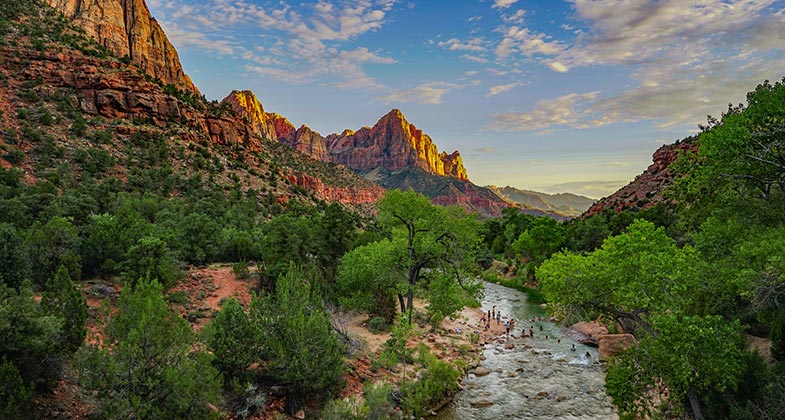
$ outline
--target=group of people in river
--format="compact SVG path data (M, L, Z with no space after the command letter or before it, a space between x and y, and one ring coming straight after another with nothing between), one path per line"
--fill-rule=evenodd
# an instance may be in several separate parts
M492 321L495 320L497 325L501 325L501 311L497 311L495 304L490 310L484 311L480 322L480 326L483 326L486 331L490 330ZM543 321L542 315L535 318L531 318L532 325L527 330L524 325L521 331L520 338L534 338L535 334L535 323ZM507 338L513 332L515 325L515 319L511 317L504 324ZM577 351L575 344L573 343L570 349L572 352ZM583 357L591 358L591 354L587 351ZM539 331L543 333L543 326L539 324ZM549 339L548 334L543 334L545 340ZM562 340L556 339L558 343Z

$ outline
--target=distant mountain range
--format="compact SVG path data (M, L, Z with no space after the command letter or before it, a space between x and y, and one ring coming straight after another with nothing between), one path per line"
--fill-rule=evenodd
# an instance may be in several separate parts
M550 194L527 190L523 190L508 186L504 187L499 187L491 185L486 187L494 192L506 200L519 205L526 206L546 212L564 215L569 218L575 217L581 214L587 210L597 201L591 198L570 193L564 193Z

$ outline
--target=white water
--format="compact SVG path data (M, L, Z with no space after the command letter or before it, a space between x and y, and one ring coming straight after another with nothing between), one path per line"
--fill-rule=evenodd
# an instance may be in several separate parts
M486 345L483 351L485 358L481 365L491 371L490 375L479 377L470 374L463 382L464 390L456 395L453 402L439 413L437 420L455 420L472 419L481 420L504 419L579 419L616 420L618 416L604 390L604 374L601 367L597 362L597 349L578 343L566 336L559 325L545 320L545 314L539 306L528 303L526 294L491 283L486 283L486 292L482 308L487 312L494 305L502 313L503 321L511 316L515 319L515 329L510 340L515 345L514 349L505 349L505 342L499 343L497 339ZM522 327L528 328L533 325L535 330L534 338L519 339ZM471 403L485 399L493 403L486 407L474 407ZM576 348L575 352L570 349L573 343ZM535 320L542 316L542 321Z

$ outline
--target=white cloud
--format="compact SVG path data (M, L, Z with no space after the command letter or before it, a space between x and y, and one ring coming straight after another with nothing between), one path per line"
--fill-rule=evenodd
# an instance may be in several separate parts
M511 84L498 85L490 87L487 94L484 96L489 97L493 96L507 92L519 85L516 83L509 83Z
M511 112L492 116L493 122L488 128L498 130L524 131L529 130L541 130L557 126L564 126L576 128L585 128L588 109L588 104L593 103L598 97L598 91L579 94L568 94L555 99L539 100L531 111L525 112Z
M446 49L452 51L462 51L483 52L487 49L483 46L484 42L481 38L473 38L466 42L462 42L456 38L452 38L446 41L438 42L438 46Z
M496 8L503 9L509 7L518 1L519 0L494 0L494 5L493 3L492 8Z
M440 104L444 95L459 87L459 85L445 82L431 82L417 86L413 88L399 91L378 97L377 99L385 103L393 103L391 104L412 102L424 104Z
M474 62L484 64L488 62L489 61L485 58L476 56L468 54L464 54L460 56L463 59Z
M262 66L248 65L251 71L291 83L309 83L321 77L339 81L333 85L339 86L351 81L359 81L348 86L379 86L363 70L363 63L387 64L394 63L394 59L363 47L346 48L348 44L363 34L379 30L387 21L387 14L396 4L396 0L322 0L294 9L283 2L271 7L264 7L241 0L209 0L196 4L185 4L185 0L156 1L156 4L176 18L178 25L167 25L166 29L176 44L214 50L222 54L235 54ZM235 33L243 28L253 28L263 36L256 38L251 37L235 40L228 34ZM258 54L251 55L246 52L256 50L258 45L249 45L256 39L261 39L267 57L277 57L281 60L261 59ZM268 43L272 38L277 40L272 46Z
M556 72L561 73L567 72L569 70L566 66L561 63L557 61L549 61L545 63L550 69Z

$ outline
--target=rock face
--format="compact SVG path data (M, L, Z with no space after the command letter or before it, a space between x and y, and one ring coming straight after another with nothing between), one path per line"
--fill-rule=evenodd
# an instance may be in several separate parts
M275 141L277 140L276 130L272 118L265 112L263 107L253 92L249 90L239 91L235 90L222 100L222 102L232 107L238 117L242 118L246 123L252 127L252 131L259 137Z
M181 89L198 94L198 90L183 70L177 52L156 20L152 17L144 0L47 0L50 5L70 19L78 26L85 30L87 34L109 49L112 53L119 57L127 56L131 62L152 76L159 79L166 84L172 84Z
M606 361L615 356L621 353L625 350L637 344L637 340L630 334L605 334L599 336L598 344L599 348L599 361Z
M603 325L596 322L579 322L569 327L567 333L570 337L583 344L598 347L600 336L608 334L608 329Z
M340 134L332 134L324 137L304 125L296 130L289 121L277 114L268 114L276 130L276 136L280 141L317 159L342 164L357 171L367 171L379 168L395 171L407 168L419 168L430 174L468 181L468 177L459 152L455 150L452 154L440 153L430 137L405 119L400 110L394 109L379 120L373 127L364 127L356 131L346 129Z
M673 183L674 175L669 167L678 157L680 153L695 153L697 150L696 137L691 137L669 145L664 145L653 153L653 162L643 173L639 175L631 182L613 194L598 201L587 210L581 217L587 217L607 209L611 209L617 212L630 208L646 208L665 202L663 195L664 191Z
M443 152L440 155L436 146L428 135L406 120L400 110L394 109L379 120L372 128L364 127L356 132L346 131L340 135L332 135L327 138L329 153L334 161L359 171L383 168L393 171L411 167L420 168L430 174L453 177L462 180L469 180L458 151L449 155Z

